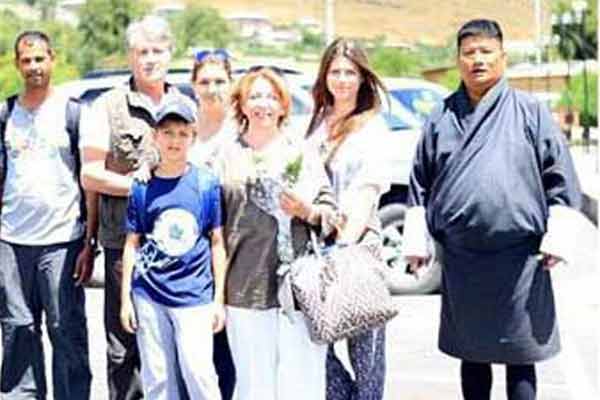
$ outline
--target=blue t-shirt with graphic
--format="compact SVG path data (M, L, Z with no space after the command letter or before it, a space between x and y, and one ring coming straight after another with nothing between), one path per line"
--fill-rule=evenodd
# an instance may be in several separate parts
M209 233L222 225L221 216L220 185L218 179L207 169L189 165L186 173L179 177L173 178L152 177L148 183L134 183L129 199L126 224L128 232L142 234L142 243L137 255L132 282L132 290L137 294L145 295L158 303L168 306L177 307L206 304L213 301L214 292Z

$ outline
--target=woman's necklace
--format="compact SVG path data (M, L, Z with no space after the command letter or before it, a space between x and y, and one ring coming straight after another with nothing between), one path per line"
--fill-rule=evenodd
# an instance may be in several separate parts
M333 113L325 118L325 136L319 146L318 150L320 155L323 160L328 160L332 152L342 138L343 135L338 134L337 130L339 126L345 115L339 116L335 116Z

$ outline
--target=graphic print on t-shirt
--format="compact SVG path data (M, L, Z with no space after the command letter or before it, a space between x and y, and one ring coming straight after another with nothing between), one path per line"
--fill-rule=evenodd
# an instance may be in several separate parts
M61 149L68 148L69 144L67 134L58 132L38 132L38 126L32 119L33 117L19 109L13 115L10 121L10 129L7 129L5 140L6 150L14 179L17 179L19 185L32 185L35 187L44 181L40 182L38 173L32 173L31 167L33 164L45 171L53 171L60 154Z
M139 265L145 270L152 268L163 269L176 262L178 257L182 256L193 248L199 237L199 227L195 216L187 210L180 208L172 208L164 211L157 217L152 233L147 236L147 240L139 253Z

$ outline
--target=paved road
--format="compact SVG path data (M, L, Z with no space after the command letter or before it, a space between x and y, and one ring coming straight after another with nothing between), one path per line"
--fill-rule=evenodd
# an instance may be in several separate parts
M596 400L600 398L599 377L600 351L598 340L600 315L599 278L597 269L598 237L596 228L585 220L570 233L578 240L578 252L572 265L554 270L553 275L563 350L558 358L539 364L539 400ZM388 329L388 353L389 373L386 390L386 400L406 399L411 400L447 400L460 398L460 389L458 381L459 363L441 354L436 347L439 306L439 296L398 297L397 302L402 307L400 316L390 324ZM504 369L494 366L494 399L506 398L504 394Z
M573 232L578 238L580 252L574 265L554 272L557 301L564 350L559 357L539 365L539 400L595 400L600 398L598 386L598 341L599 301L596 288L600 287L595 280L595 258L598 248L596 230L590 223ZM436 346L439 306L439 295L396 297L401 313L388 326L388 346L387 350L388 374L386 384L386 400L454 400L460 398L460 388L458 382L458 362L440 353ZM87 289L87 304L91 345L91 361L94 375L92 400L106 400L105 361L105 343L101 316L103 293L102 289ZM504 399L504 370L495 366L494 399Z
M600 400L599 377L600 352L597 339L600 317L600 298L598 291L600 284L597 268L598 240L597 230L589 224L582 224L579 228L569 233L578 238L578 250L576 262L567 268L558 269L553 272L563 347L563 351L559 357L539 365L539 400ZM405 296L396 298L401 314L388 325L388 347L387 352L388 374L386 384L386 400L454 400L460 398L460 389L458 381L458 362L441 354L436 347L439 307L439 296ZM103 290L99 289L86 289L92 367L94 376L92 400L103 400L107 398L105 371L105 343L102 316ZM595 166L595 156L576 151L574 155L584 186L600 182ZM503 369L495 366L494 399L504 399ZM49 367L51 352L47 350L46 355Z
M439 305L439 295L425 296L404 296L396 299L401 311L399 316L388 325L388 375L386 385L386 400L454 400L460 398L460 389L458 383L458 362L440 353L436 347ZM583 394L576 392L587 390L585 386L598 376L598 364L595 356L598 352L597 334L598 302L592 300L592 286L587 285L579 290L591 291L579 296L570 286L574 283L581 282L580 278L569 276L571 272L565 272L557 280L556 286L564 350L560 357L541 364L539 368L539 398L545 400L591 400L600 398L597 386ZM91 359L94 375L92 400L106 399L105 364L105 343L101 319L102 289L87 289L89 324L92 354ZM496 382L494 388L494 399L504 398L503 369L495 367Z

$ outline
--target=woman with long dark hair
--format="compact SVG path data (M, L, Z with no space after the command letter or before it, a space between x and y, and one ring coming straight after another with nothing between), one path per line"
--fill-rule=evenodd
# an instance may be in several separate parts
M355 243L359 241L380 244L380 223L376 215L380 196L389 190L391 165L388 150L390 133L380 113L381 103L380 93L385 93L384 86L369 66L365 51L355 41L339 38L327 48L322 58L317 79L313 87L315 105L307 134L308 143L319 150L331 182L342 217L338 226L337 242ZM381 327L346 340L355 380L336 356L333 345L329 347L327 357L327 400L377 400L383 398L385 375L385 328Z

